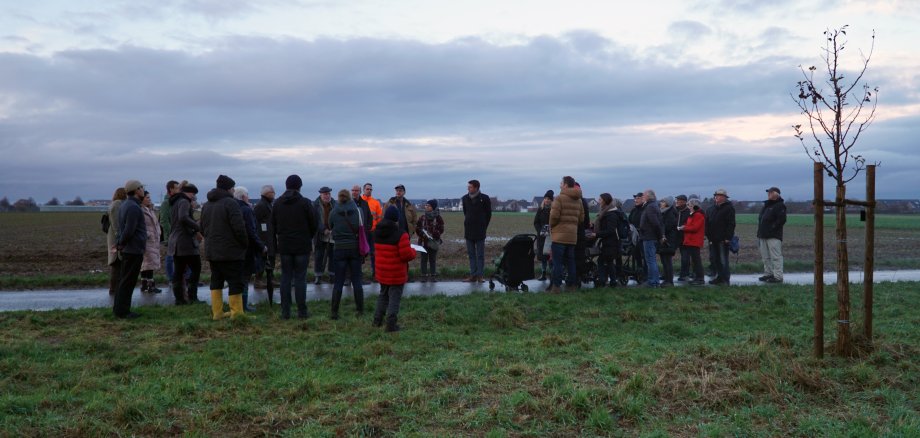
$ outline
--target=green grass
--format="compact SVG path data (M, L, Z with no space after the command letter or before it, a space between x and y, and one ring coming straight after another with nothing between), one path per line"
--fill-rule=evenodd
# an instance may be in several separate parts
M633 288L562 294L476 294L467 296L411 298L404 301L401 334L387 334L370 326L370 317L327 320L328 302L310 303L314 316L306 321L282 321L264 307L249 321L209 321L207 306L144 308L141 320L114 321L106 309L2 313L0 321L0 436L97 436L128 435L249 436L271 434L286 436L606 436L920 436L920 315L913 310L920 297L920 283L884 284L876 286L876 348L852 359L812 359L812 298L809 288L793 286L647 290ZM826 333L832 342L834 305L828 299ZM862 302L856 290L852 302Z

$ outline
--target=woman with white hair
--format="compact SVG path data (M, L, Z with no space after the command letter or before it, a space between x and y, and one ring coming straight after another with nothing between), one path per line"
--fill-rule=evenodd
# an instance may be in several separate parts
M268 250L259 235L254 211L249 202L249 197L248 190L244 187L238 186L233 189L233 194L239 205L241 210L248 238L248 243L244 261L242 274L244 286L242 294L243 308L245 312L253 312L257 309L249 306L248 297L248 292L250 280L252 276L256 271L256 261L257 255L262 255Z
M688 203L690 207L691 211L690 215L685 224L680 228L684 234L682 245L682 249L690 255L691 263L694 275L694 279L689 282L690 285L704 285L705 281L700 252L702 246L704 241L705 223L706 220L698 198L691 198Z

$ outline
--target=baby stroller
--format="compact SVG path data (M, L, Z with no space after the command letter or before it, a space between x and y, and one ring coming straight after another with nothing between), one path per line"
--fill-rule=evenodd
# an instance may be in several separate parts
M638 234L633 225L630 225L630 235L625 238L621 239L622 270L618 273L619 281L622 285L627 285L630 279L634 279L638 283L643 283L646 279L645 263L639 245Z
M580 272L581 276L580 280L584 284L588 284L593 283L597 280L598 270L597 258L600 256L601 251L599 246L597 246L597 238L592 236L586 239L585 244L585 249L584 254L575 255L583 257L582 268Z
M504 246L501 254L495 260L496 271L489 279L489 290L495 290L495 280L504 285L507 291L519 291L527 292L528 288L524 281L535 279L534 265L535 255L534 246L537 235L531 234L520 234L515 236Z

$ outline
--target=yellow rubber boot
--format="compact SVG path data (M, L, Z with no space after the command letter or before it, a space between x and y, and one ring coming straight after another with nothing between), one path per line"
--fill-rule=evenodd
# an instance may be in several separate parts
M229 295L230 313L230 318L236 318L244 316L243 302L242 298L242 294L236 294L234 295Z
M211 295L212 317L213 320L219 320L224 318L230 316L230 313L224 312L223 307L222 290L211 290Z

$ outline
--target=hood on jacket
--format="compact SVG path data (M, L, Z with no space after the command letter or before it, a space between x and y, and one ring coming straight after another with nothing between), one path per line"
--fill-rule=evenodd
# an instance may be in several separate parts
M215 202L225 198L232 198L233 195L228 191L215 188L208 192L207 197L208 202Z
M580 200L582 197L582 192L581 188L576 187L568 188L570 187L565 187L561 190L560 195L565 195L576 200Z
M295 203L302 198L302 196L299 191L295 190L286 190L281 196L276 199L276 201L285 204L291 204Z
M384 218L379 221L375 230L375 237L379 237L380 239L385 240L394 236L400 233L397 222Z
M180 192L181 193L177 193L170 196L168 202L170 206L174 206L180 199L185 198L184 194Z

